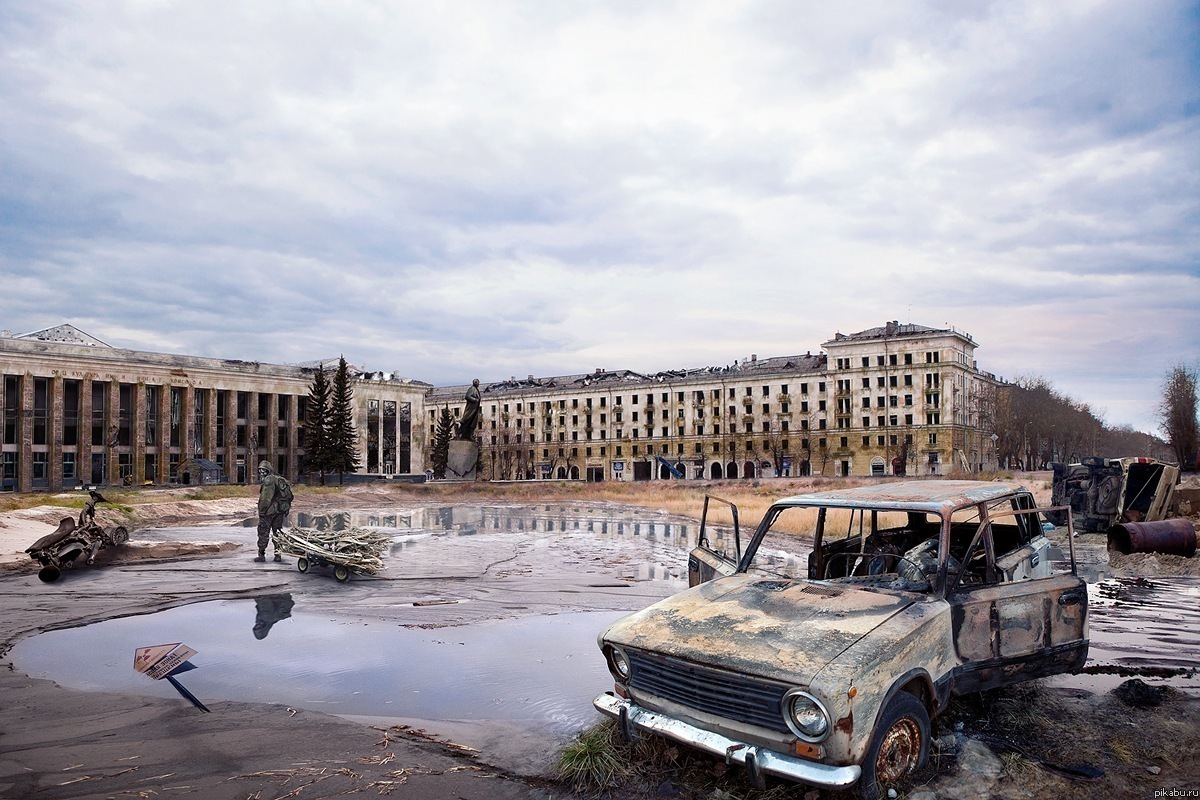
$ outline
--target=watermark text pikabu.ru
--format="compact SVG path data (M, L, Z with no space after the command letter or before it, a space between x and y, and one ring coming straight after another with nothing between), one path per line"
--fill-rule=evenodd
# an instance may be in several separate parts
M1178 789L1174 788L1166 789L1161 788L1154 790L1153 798L1172 798L1195 797L1200 797L1200 789Z

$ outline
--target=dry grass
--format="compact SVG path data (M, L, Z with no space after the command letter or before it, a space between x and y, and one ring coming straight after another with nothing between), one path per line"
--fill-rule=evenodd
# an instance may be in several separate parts
M100 491L109 502L119 508L128 511L130 506L191 500L196 501L217 500L229 498L257 497L259 489L258 485L220 484L216 485L164 488L151 487L143 488L119 489L112 487L100 487ZM87 493L81 490L53 494L40 492L26 493L11 493L0 495L0 512L42 506L52 506L75 509L83 508L88 499ZM294 487L295 494L299 496L334 495L342 491L343 487L333 486L309 486L301 484Z

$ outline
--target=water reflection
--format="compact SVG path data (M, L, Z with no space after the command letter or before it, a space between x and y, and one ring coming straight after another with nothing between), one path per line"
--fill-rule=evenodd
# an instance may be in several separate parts
M254 599L204 602L137 617L120 618L73 629L44 633L17 643L10 655L18 670L73 688L170 697L172 690L130 668L132 651L148 642L185 640L199 652L191 659L199 669L189 674L189 689L201 699L277 703L346 715L432 720L507 720L530 730L550 729L567 734L595 722L590 700L610 679L595 644L596 632L625 612L610 611L562 614L427 630L401 627L384 621L351 621L305 610L288 595L269 595ZM248 645L243 626L253 612L256 644ZM259 635L259 625L275 626L269 638Z
M419 562L434 540L449 536L457 538L523 535L577 536L631 555L642 550L639 560L623 559L624 578L641 581L678 580L685 572L688 552L695 546L699 525L693 521L636 509L597 504L540 504L517 506L451 506L400 511L386 510L360 510L318 514L299 512L295 516L297 526L322 530L374 529L391 535L387 561L398 564ZM735 549L732 529L710 525L706 532L713 547L733 553ZM445 540L437 545L445 556Z
M255 598L256 610L253 632L255 638L261 640L267 636L272 626L282 620L290 617L294 602L290 593L259 596Z

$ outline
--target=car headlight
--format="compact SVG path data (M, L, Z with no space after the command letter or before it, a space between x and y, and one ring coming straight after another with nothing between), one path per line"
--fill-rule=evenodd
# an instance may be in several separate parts
M824 706L811 694L800 690L793 690L784 697L783 706L785 721L796 735L809 742L819 742L825 739L830 729L830 718Z
M630 680L631 674L631 667L628 658L624 652L618 648L610 646L607 651L610 670L616 679L622 683L626 683Z

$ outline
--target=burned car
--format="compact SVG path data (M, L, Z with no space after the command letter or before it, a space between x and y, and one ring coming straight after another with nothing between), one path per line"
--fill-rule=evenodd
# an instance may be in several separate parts
M1073 515L1073 530L1082 533L1103 533L1119 523L1139 523L1159 521L1167 518L1175 486L1179 481L1179 471L1177 467L1148 458L1136 457L1113 459L1093 456L1082 458L1079 463L1067 464L1052 462L1052 504L1070 507ZM1046 517L1058 526L1067 525L1066 512L1055 512Z
M853 787L868 799L927 763L932 720L954 696L1082 668L1088 652L1086 582L1076 574L1073 544L1062 570L1052 570L1050 547L1031 493L1018 486L968 481L909 481L795 496L774 502L743 550L734 507L732 531L712 532L707 498L698 544L689 557L690 588L619 620L599 635L599 643L615 681L614 691L598 695L593 704L632 739L644 731L681 742L744 766L751 781L762 787L766 774L828 789Z

